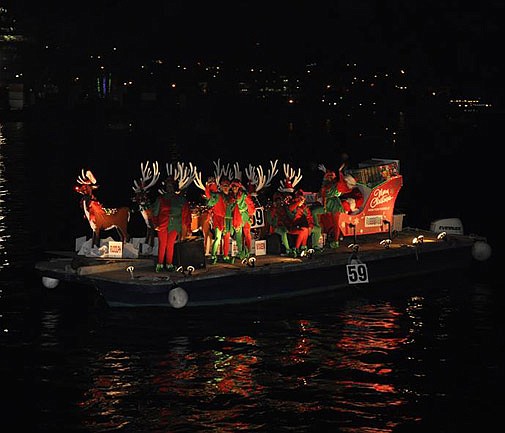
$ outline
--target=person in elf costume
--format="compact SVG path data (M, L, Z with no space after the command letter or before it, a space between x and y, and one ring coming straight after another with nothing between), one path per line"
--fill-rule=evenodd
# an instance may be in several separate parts
M223 257L223 261L227 263L233 263L234 259L230 255L230 238L234 231L233 224L233 213L236 203L234 196L230 190L231 182L225 178L220 181L219 188L214 178L210 178L207 182L205 188L205 196L207 200L207 204L212 210L212 223L215 233L214 239L211 248L211 254L210 263L213 264L217 263L217 253L222 240Z
M312 230L311 237L311 245L315 252L321 252L323 248L319 244L320 239L323 232L323 228L321 220L321 216L325 214L325 211L323 206L319 204L316 204L311 207L311 211L314 222L314 226Z
M296 235L295 247L291 250L291 254L295 257L302 254L308 248L307 244L309 236L314 228L314 221L310 207L306 203L303 190L300 189L296 192L294 197L287 207L287 214L290 220L290 227L289 234L293 234Z
M340 198L342 186L339 182L340 176L343 178L342 170L339 170L339 179L333 170L327 170L324 165L319 165L319 168L324 171L324 175L320 191L321 195L324 212L331 214L334 240L329 244L333 248L339 248L339 240L341 231L338 224L339 214L345 211ZM341 169L345 168L344 167L343 163L340 168Z
M349 174L343 175L341 171L339 177L338 190L341 192L340 199L345 212L350 214L357 213L364 202L364 198L361 190L357 187L357 183L354 177Z
M191 211L188 203L185 197L176 192L177 181L170 175L163 183L164 187L164 192L157 197L152 207L153 225L158 234L159 241L157 263L155 268L156 272L160 272L164 270L174 271L175 267L173 263L174 246L177 238L182 236L183 227L190 231L191 227Z
M255 205L249 193L246 192L240 180L238 179L234 179L231 184L231 189L235 198L236 204L233 213L233 225L235 233L235 238L238 249L238 255L240 259L248 258L250 254L252 242L251 225L255 211Z
M288 237L289 229L291 226L291 221L287 211L288 205L292 198L291 194L287 192L279 192L274 193L272 205L268 207L268 211L266 215L267 221L269 228L269 234L277 234L281 237L281 242L287 254L293 254L290 246Z

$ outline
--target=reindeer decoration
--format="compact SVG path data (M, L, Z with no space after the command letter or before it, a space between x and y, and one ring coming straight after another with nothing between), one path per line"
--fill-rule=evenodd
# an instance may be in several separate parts
M246 187L248 192L251 196L256 198L261 190L270 186L271 182L275 176L278 172L277 166L278 160L274 160L276 162L270 161L270 167L268 171L266 176L265 176L263 168L261 165L256 166L256 167L251 164L245 170L246 175L247 179L247 185Z
M183 162L177 162L176 164L172 163L165 163L166 168L167 176L172 177L177 183L178 193L180 193L188 187L193 181L196 175L196 167L190 161L189 167ZM159 192L163 193L164 191L160 189Z
M152 201L149 195L150 190L158 181L160 174L157 160L152 165L152 170L149 161L145 163L141 163L141 177L139 181L134 180L134 186L132 187L134 194L133 200L137 205L146 225L146 244L152 247L154 246L155 230L152 221L152 214L151 209Z
M87 169L86 174L83 169L77 179L78 185L74 186L75 191L83 196L80 202L81 206L93 232L92 237L92 247L99 247L101 230L109 230L115 227L123 243L129 239L127 228L131 210L127 207L105 209L92 192L99 187L96 183L96 179L91 171Z
M292 169L288 163L283 163L283 170L285 175L285 179L280 181L280 185L278 191L282 192L293 193L294 191L294 187L300 182L303 177L301 173L301 169L299 168L297 173L293 167Z

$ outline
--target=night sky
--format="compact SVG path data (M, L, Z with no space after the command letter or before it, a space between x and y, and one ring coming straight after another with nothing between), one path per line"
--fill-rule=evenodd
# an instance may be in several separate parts
M99 50L113 45L127 50L133 56L155 56L180 60L232 60L239 63L262 62L288 66L313 62L336 62L346 59L376 66L395 66L420 70L440 79L475 85L482 83L488 85L498 84L502 63L495 46L504 35L503 22L505 7L502 1L476 2L470 6L464 1L348 1L276 1L192 2L183 0L151 1L93 0L84 2L16 0L0 2L8 7L22 30L48 43L56 44L74 52Z

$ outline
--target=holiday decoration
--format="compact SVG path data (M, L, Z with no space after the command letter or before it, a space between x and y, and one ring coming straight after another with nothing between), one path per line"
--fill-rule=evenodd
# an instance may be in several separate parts
M109 230L113 228L117 229L122 243L128 240L128 232L127 227L130 216L130 210L128 207L112 208L104 208L94 195L93 191L98 188L95 177L89 169L85 173L83 169L77 179L78 185L74 186L75 191L83 196L80 202L81 206L93 232L92 239L92 246L99 246L101 230Z

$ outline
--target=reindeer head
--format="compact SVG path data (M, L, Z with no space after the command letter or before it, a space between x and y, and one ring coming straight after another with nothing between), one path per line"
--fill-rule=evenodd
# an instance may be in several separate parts
M149 161L145 163L147 164L141 163L141 172L142 176L140 181L134 180L134 185L132 188L134 192L134 197L131 199L138 204L141 209L147 208L150 204L149 193L151 188L156 184L158 180L160 175L157 160L152 165L152 169L151 169Z
M96 179L91 171L87 170L85 174L84 169L82 169L81 173L82 174L78 176L77 181L78 185L74 185L74 190L79 193L83 195L91 198L95 198L93 192L93 190L98 188L98 185L96 183Z

